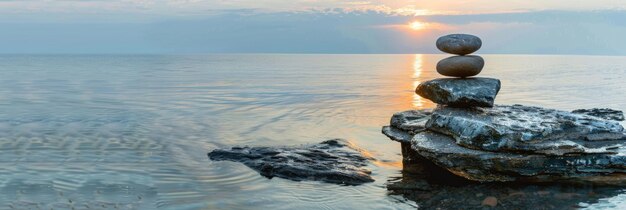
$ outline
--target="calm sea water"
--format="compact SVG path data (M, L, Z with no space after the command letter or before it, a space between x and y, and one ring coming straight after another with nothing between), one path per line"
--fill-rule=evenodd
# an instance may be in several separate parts
M117 209L409 209L422 205L409 197L390 193L386 187L387 182L403 178L399 145L380 133L381 126L387 125L391 114L402 110L433 107L432 103L415 95L413 91L418 82L438 77L433 67L445 55L299 55L255 54L251 55L114 55L75 56L71 55L1 55L0 63L0 209L7 209ZM626 57L493 55L485 55L486 65L481 76L500 78L503 85L496 102L500 104L517 103L569 110L580 108L603 107L626 110ZM346 138L377 159L370 167L377 182L356 186L341 186L310 181L296 182L278 178L268 179L237 162L211 162L205 154L216 148L238 145L272 146L316 143L329 138ZM626 208L626 194L617 189L590 202L581 200L579 205L591 208ZM450 199L460 199L451 191ZM489 189L479 194L492 195Z

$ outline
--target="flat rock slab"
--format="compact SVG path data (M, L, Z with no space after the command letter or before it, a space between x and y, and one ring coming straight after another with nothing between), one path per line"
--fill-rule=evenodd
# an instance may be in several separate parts
M457 107L493 107L495 98L499 91L501 86L500 80L491 78L484 78L476 77L474 78L444 78L436 79L424 82L418 85L416 89L417 94L438 104L443 105L447 105Z
M409 144L413 136L417 133L422 132L426 130L426 123L430 118L432 114L432 109L423 109L421 110L411 110L395 113L391 118L389 126L383 126L382 133L389 137L391 139L403 143Z
M622 111L605 108L595 108L591 109L581 109L573 110L572 113L583 114L589 115L609 120L622 121L624 121L624 115Z
M409 132L409 133L414 134L425 130L425 124L432 114L432 109L425 109L421 110L410 110L402 112L396 113L392 116L390 122L390 126Z
M435 109L425 126L427 130L433 131L453 137L459 145L474 149L489 151L501 151L558 155L589 153L616 153L615 149L624 145L626 138L623 127L617 122L603 119L583 114L577 114L569 112L530 106L514 105L510 106L504 105L499 105L492 108L478 108L466 109L442 106Z
M360 153L358 149L350 146L348 141L341 139L332 139L317 144L295 147L233 147L230 149L217 149L207 154L211 160L219 161L224 160L240 162L258 172L262 175L269 178L278 177L296 181L313 180L346 185L357 185L374 181L374 179L370 176L371 172L365 168L371 159Z
M592 154L561 156L518 154L514 153L494 152L475 150L457 145L454 139L448 136L427 131L415 135L412 140L412 147L422 156L453 173L471 180L480 181L520 181L524 180L541 181L547 181L575 179L594 181L595 179L613 174L626 174L626 156L622 148L617 154ZM621 179L611 180L625 184L626 180L623 175Z
M405 142L410 142L414 134L410 133L407 131L391 126L383 126L382 131L383 135L384 134L391 139L402 143Z

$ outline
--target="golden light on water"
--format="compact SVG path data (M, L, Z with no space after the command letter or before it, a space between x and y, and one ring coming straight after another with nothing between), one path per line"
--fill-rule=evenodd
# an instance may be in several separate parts
M423 69L423 55L421 54L415 54L415 59L413 63L413 81L414 79L413 86L413 90L415 90L420 83L420 77L422 73ZM412 103L414 107L420 108L424 107L424 103L422 97L416 94L413 94L413 98Z
M419 22L420 21L415 21L410 23L409 24L409 28L413 29L411 30L417 30L415 31L425 29L427 27L427 23Z

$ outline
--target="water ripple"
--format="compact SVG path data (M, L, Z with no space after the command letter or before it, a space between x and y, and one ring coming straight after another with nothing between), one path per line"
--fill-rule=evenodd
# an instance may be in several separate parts
M408 109L434 107L433 103L414 97L413 88L418 82L438 77L433 68L444 55L193 55L183 56L161 55L132 56L100 55L84 56L62 55L1 55L0 60L0 195L0 209L155 209L365 209L412 209L416 203L388 194L384 183L400 171L398 146L380 134L380 126L388 124L389 116L396 112ZM482 75L500 78L504 84L496 102L506 104L523 103L563 109L598 107L626 109L625 83L626 73L626 60L621 57L533 56L485 55L487 65ZM212 149L237 145L271 146L315 143L330 138L344 138L363 148L380 161L371 165L375 183L358 186L340 186L315 182L295 182L282 179L268 179L238 163L209 161L206 155ZM621 194L588 206L594 208L622 206L624 198Z

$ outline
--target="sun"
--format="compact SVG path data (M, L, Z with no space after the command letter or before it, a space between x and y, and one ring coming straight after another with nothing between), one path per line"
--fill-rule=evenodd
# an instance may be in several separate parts
M421 30L425 28L426 28L427 24L422 22L416 21L409 23L409 27L413 30Z

